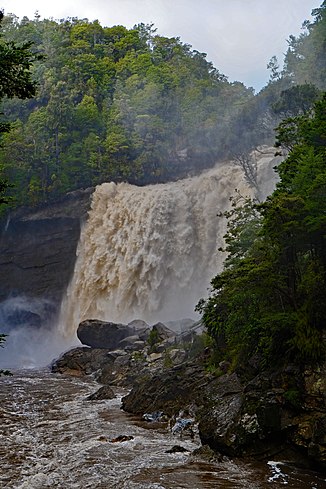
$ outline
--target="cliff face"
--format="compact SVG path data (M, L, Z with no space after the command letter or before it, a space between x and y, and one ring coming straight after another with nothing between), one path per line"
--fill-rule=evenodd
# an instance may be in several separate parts
M26 296L32 298L45 298L59 304L62 296L67 286L74 268L77 244L79 239L81 224L86 217L89 206L92 188L71 193L64 197L61 201L34 209L20 209L14 213L3 227L0 239L0 297L1 301L13 296Z

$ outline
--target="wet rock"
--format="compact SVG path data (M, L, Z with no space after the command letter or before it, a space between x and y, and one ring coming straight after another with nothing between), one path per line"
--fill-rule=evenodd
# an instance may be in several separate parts
M157 360L161 360L163 358L163 354L162 353L158 353L154 352L154 353L149 354L147 358L149 362L156 362Z
M110 441L106 438L108 437L103 436L99 436L97 440L101 442L107 442Z
M173 365L177 365L183 363L185 360L187 355L185 350L181 349L173 349L169 351L168 355Z
M204 392L203 387L207 381L207 377L203 366L194 364L188 364L186 363L172 368L152 372L150 368L146 370L143 375L136 378L132 389L130 393L122 399L122 406L125 411L137 414L149 413L155 411L163 411L168 416L173 416L188 405L196 403L201 405Z
M119 347L124 349L128 351L133 351L142 350L145 346L146 345L144 341L141 341L138 335L133 335L125 338L119 342Z
M173 447L165 452L166 453L172 454L173 453L180 453L189 452L189 450L183 447L178 445L174 445Z
M202 445L202 446L192 451L192 457L200 459L210 463L220 463L222 462L227 458L215 451L207 445Z
M106 385L104 386L103 386L98 390L94 393L87 397L87 400L101 400L114 399L116 396L111 387L110 387Z
M85 345L87 345L93 348L100 348L112 350L119 348L120 341L132 335L133 332L128 325L89 319L82 322L78 325L77 335L80 341Z
M119 443L129 441L134 439L134 437L129 435L119 435L119 436L110 440L111 443Z
M146 421L151 422L158 422L162 420L162 418L164 415L163 411L156 411L152 413L147 413L143 414L142 418Z
M128 322L128 326L133 333L134 334L138 336L140 340L146 342L148 339L150 332L151 329L149 325L144 321L137 319L129 323Z
M109 350L101 349L95 349L84 347L77 347L65 353L52 363L51 368L52 372L70 375L79 375L77 376L88 375L94 373L105 366L112 364L114 360L110 357Z
M159 323L154 324L152 328L152 331L156 333L158 338L159 343L160 342L169 338L175 336L175 333L161 322L157 322Z

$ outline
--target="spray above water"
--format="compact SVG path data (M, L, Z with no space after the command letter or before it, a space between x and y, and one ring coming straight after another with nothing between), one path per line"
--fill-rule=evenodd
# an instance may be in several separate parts
M42 298L35 298L24 296L11 297L0 303L0 316L1 332L7 335L6 340L0 353L0 368L4 369L21 368L32 368L47 365L63 351L72 346L72 342L69 343L60 336L55 328L56 316L56 306L52 301Z
M230 207L230 198L237 188L245 196L253 194L244 181L241 170L229 164L220 166L195 177L171 183L138 187L124 183L119 184L105 183L97 187L93 197L89 218L82 232L77 254L77 259L73 278L62 306L61 327L66 337L74 334L80 321L93 318L118 322L129 322L137 317L149 322L166 321L194 316L194 308L199 299L206 295L212 277L221 269L224 256L219 250L222 245L226 227L225 219L216 215Z

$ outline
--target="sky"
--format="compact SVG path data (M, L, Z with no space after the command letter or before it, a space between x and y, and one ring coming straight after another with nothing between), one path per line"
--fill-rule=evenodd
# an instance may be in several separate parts
M20 18L26 16L33 20L36 11L44 18L60 19L70 17L87 18L91 21L98 19L102 26L123 25L130 28L139 23L154 23L158 34L169 37L180 37L182 42L190 44L194 49L207 54L207 60L212 62L217 69L228 77L229 81L241 81L247 86L253 86L257 92L266 84L269 78L267 64L274 54L281 64L287 48L287 40L291 34L297 36L302 32L301 26L304 20L311 20L311 10L320 6L323 0L113 0L0 0L0 6L6 14L13 13Z

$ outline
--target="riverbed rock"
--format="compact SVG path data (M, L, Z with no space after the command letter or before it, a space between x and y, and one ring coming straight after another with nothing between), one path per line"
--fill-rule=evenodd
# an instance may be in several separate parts
M194 420L202 443L224 456L251 457L262 460L290 461L308 466L326 468L326 366L303 368L293 365L258 373L252 365L249 369L241 368L235 373L230 363L221 364L217 373L207 371L207 349L203 345L201 353L191 357L191 344L182 348L169 337L161 344L169 343L163 351L153 353L148 346L142 350L130 352L120 349L113 351L101 349L85 348L76 349L57 362L55 371L89 373L96 373L97 380L108 385L128 387L132 391L121 400L124 411L139 415L162 411L170 420L171 427L182 411L182 418Z
M114 358L110 356L110 351L105 349L96 349L84 347L77 347L65 353L52 363L51 368L52 372L57 373L80 376L92 374L114 363Z
M93 348L100 348L114 350L120 347L119 343L124 339L132 335L133 331L128 325L91 319L81 322L78 327L77 335L82 344L87 345Z
M297 463L321 467L325 467L326 439L325 392L324 386L325 372L321 367L315 371L308 369L303 373L296 367L282 369L276 372L264 372L249 381L241 379L236 372L223 374L218 377L207 372L202 364L187 361L175 367L151 372L137 380L131 391L122 401L122 407L128 412L139 414L156 411L162 411L173 419L180 410L187 410L199 423L199 435L203 444L226 456L254 457L258 459L288 460Z
M152 373L148 369L147 374L135 380L135 385L129 394L122 399L122 406L125 411L135 414L141 414L157 411L164 411L165 415L172 416L177 413L187 405L189 405L196 401L201 404L200 399L203 385L208 382L203 366L193 364L184 364L173 368L165 369Z
M152 331L156 333L157 334L158 342L160 342L169 338L175 336L175 333L165 325L163 323L159 322L152 326Z
M119 347L124 349L128 351L132 351L141 350L145 347L146 344L145 341L141 341L138 335L133 335L127 337L123 339L119 342Z
M101 400L114 399L116 396L111 387L107 385L104 385L98 390L94 393L87 397L87 400Z
M128 326L133 333L130 333L138 336L140 340L146 342L148 339L150 332L151 329L149 325L144 321L139 319L136 319L129 323L128 322Z

